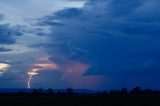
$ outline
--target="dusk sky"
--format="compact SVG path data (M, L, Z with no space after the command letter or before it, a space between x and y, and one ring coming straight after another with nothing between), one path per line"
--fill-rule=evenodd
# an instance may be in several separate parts
M139 86L143 88L160 89L160 0L0 0L0 88L51 88L55 89L64 88L87 89L99 90L110 89L117 89L125 87L130 89L136 86Z

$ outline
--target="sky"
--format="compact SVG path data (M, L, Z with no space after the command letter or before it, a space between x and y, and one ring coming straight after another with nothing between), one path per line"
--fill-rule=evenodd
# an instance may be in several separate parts
M103 90L107 89L132 88L138 86L142 88L156 89L160 89L160 64L160 29L160 1L158 0L24 0L0 0L0 88L49 88L60 89L67 88L84 89Z

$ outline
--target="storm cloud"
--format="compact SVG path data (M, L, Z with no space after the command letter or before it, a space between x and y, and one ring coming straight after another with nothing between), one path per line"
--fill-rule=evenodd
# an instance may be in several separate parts
M46 48L51 56L52 60L59 62L60 65L63 60L67 59L81 62L90 64L92 66L82 75L104 75L104 74L115 77L118 76L117 78L112 78L115 80L124 76L129 77L138 83L136 79L138 76L135 77L134 74L137 75L145 80L151 75L148 74L152 71L153 75L159 74L160 55L160 35L159 37L160 29L159 31L160 23L160 12L158 11L160 8L160 2L157 0L133 0L135 1L127 0L89 0L83 8L67 8L45 17L41 21L42 25L50 26L50 30L52 33L48 36L50 39L50 43L46 44ZM53 22L60 23L60 25L49 24ZM154 83L155 79L150 78Z
M12 44L16 42L17 41L15 41L17 37L22 35L22 34L15 25L15 27L13 27L8 24L0 24L0 44Z
M21 79L17 77L27 78L27 69L31 69L34 64L38 64L36 60L42 59L43 60L46 55L48 60L53 62L59 67L54 73L50 72L50 73L54 74L56 87L90 88L99 89L125 87L133 87L138 85L149 88L160 88L159 84L160 78L160 66L159 68L160 60L160 29L160 1L158 0L64 0L58 1L48 0L47 2L44 0L26 0L25 2L21 0L15 0L14 2L7 0L1 0L0 3L0 21L1 21L0 28L0 44L5 46L0 47L0 55L5 61L9 60L15 63L20 62L21 64L12 65L11 69L17 72L12 71L12 75L16 73L16 78ZM43 78L44 83L43 87L54 86L50 80L54 80L54 78L43 71L39 76L37 75L33 81L35 87L40 86L39 79ZM7 78L11 73L11 71L6 71L5 78ZM50 81L47 86L46 81ZM13 50L13 53L8 51ZM20 84L19 86L25 86ZM23 83L25 82L23 78Z

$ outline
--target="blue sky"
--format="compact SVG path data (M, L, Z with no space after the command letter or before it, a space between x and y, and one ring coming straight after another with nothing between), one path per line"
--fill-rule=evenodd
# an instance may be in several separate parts
M45 88L66 88L70 87L72 88L95 89L108 89L125 87L130 88L137 86L144 88L160 89L159 83L160 79L160 66L159 68L160 60L160 38L159 34L160 20L160 11L159 13L160 2L156 0L91 0L24 0L26 1L18 0L13 1L9 0L1 0L0 3L0 84L1 88L21 88L19 87L38 88L40 87Z

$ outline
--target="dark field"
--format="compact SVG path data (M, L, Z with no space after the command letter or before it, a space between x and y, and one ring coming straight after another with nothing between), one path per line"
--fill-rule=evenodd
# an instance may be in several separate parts
M103 91L95 92L91 92L87 90L77 90L68 88L69 89L63 90L58 90L50 89L50 88L46 90L42 89L23 89L13 90L15 89L3 90L1 88L0 99L0 106L160 106L160 91L158 90L153 90L147 89L143 90L139 87L137 87L129 91L125 88L123 88L120 90ZM10 91L15 91L11 93L8 92Z
M151 96L133 95L38 95L20 95L10 95L6 96L2 95L4 96L0 96L0 106L93 106L91 105L98 106L160 106L160 96Z

